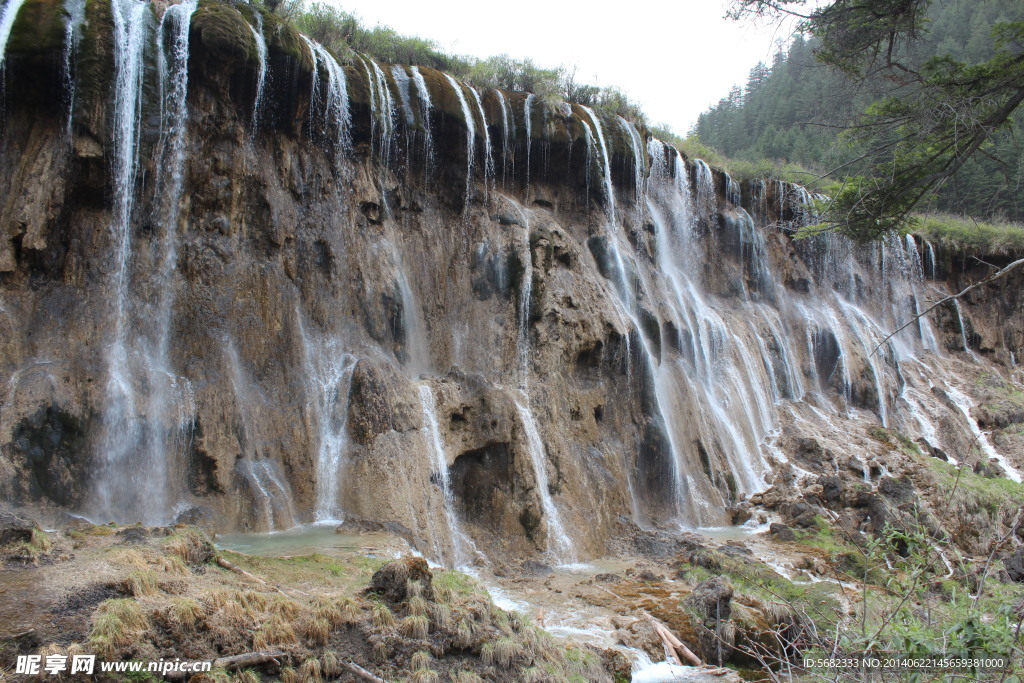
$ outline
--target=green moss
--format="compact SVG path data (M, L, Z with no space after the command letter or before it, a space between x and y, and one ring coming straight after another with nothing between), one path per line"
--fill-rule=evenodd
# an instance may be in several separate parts
M216 60L227 63L239 62L254 65L258 63L258 51L255 38L252 34L251 26L238 9L232 5L214 0L204 0L193 14L191 30L194 36L198 36L203 45Z
M875 426L870 429L869 433L872 438L880 442L897 448L907 454L912 456L922 454L920 447L908 437L895 430Z
M299 32L292 26L281 19L276 15L261 9L264 23L264 34L268 47L269 52L281 53L294 59L299 63L300 69L306 72L311 72L313 67L312 59L308 47Z
M67 15L60 0L26 0L19 12L8 39L7 49L9 52L42 53L54 51L63 51L65 40L65 22Z

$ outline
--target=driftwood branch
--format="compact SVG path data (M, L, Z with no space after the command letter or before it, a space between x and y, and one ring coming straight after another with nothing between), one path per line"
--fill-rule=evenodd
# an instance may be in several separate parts
M354 675L359 679L371 683L387 683L384 680L374 675L354 662L339 662L340 666Z
M993 282L1003 277L1016 268L1024 264L1024 257L1013 262L987 277L968 286L959 292L945 297L932 304L923 311L914 316L904 324L888 335L871 351L872 356L891 339L899 333L913 324L936 308L951 301L958 299L974 289Z
M275 590L282 595L286 597L291 597L279 587L270 583L259 577L235 565L222 557L217 557L217 564L229 570Z
M231 670L270 663L280 666L279 659L287 656L285 652L278 650L265 650L218 658L212 662L211 669L226 669ZM192 672L168 671L162 675L169 680L181 680L190 676Z
M278 659L286 656L285 652L277 650L252 652L243 654L219 658L214 660L212 668L235 669L263 664L270 662L276 664L280 664Z
M700 666L704 663L662 623L644 610L643 614L652 624L655 630L661 638L666 648L666 650L678 664L683 664L682 659L686 660L693 666Z

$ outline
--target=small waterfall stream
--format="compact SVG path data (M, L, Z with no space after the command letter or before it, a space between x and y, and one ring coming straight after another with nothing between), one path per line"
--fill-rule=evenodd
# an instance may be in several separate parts
M441 491L451 547L450 558L450 567L462 567L471 559L466 552L466 545L475 550L471 541L462 531L455 505L455 499L450 480L448 464L438 422L436 401L431 387L426 384L420 384L418 390L425 433L424 437L427 444L433 466L434 475ZM439 539L435 537L433 541L436 556L440 558L446 556L439 546Z
M81 36L81 26L85 19L85 0L66 0L64 6L67 16L65 23L65 36L64 57L62 66L65 83L67 103L67 130L70 135L74 116L76 82L75 84L75 55ZM0 47L0 62L2 62L3 47Z
M466 176L465 205L468 206L472 188L475 150L475 139L476 133L474 120L461 85L448 74L444 74L459 102L461 109L466 130Z
M263 31L263 17L259 11L255 11L254 15L256 22L256 26L249 26L255 42L259 64L257 74L256 91L254 99L252 117L250 128L253 132L259 129L262 121L268 66L267 57L267 46Z

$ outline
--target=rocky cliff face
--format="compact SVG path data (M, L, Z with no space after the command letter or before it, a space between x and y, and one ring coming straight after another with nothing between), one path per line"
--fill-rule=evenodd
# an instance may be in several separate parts
M791 229L809 218L809 198L801 188L778 183L739 183L673 150L622 119L520 93L479 92L430 69L379 64L358 54L339 61L268 14L222 2L140 5L120 0L88 0L78 23L50 0L24 2L6 50L0 185L0 369L6 378L0 411L0 500L130 522L206 521L221 529L275 530L315 520L390 525L441 562L546 554L560 561L598 556L637 526L717 525L745 516L749 497L769 487L798 491L813 473L848 470L868 480L918 465L876 438L878 426L909 437L925 453L958 458L1001 477L1023 465L1016 361L1024 344L1020 280L977 290L958 310L945 307L887 341L885 336L932 300L984 273L911 238L858 248L835 236L793 241Z

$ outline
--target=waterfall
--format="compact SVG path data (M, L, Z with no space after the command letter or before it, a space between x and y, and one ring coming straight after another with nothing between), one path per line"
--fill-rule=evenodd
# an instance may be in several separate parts
M424 436L438 483L441 489L444 509L448 525L451 544L451 567L463 567L469 560L464 546L468 545L475 550L472 542L462 531L455 505L454 494L451 487L448 464L437 418L436 402L431 386L422 383L418 388L424 427ZM437 545L437 539L434 538L435 552L439 558L443 555Z
M545 448L531 410L522 402L516 400L516 409L526 438L528 454L534 471L538 493L544 513L547 529L548 551L554 560L561 563L570 563L576 561L576 552L573 543L561 521L558 509L551 496L547 474Z
M533 100L536 96L530 92L525 99L524 104L524 122L526 145L526 187L528 191L529 186L531 167L532 133L532 114L531 109Z
M85 0L66 0L64 6L67 17L65 23L65 42L63 58L63 71L65 82L68 115L67 124L67 130L70 136L74 116L75 96L75 83L74 58L80 38L80 28L85 19ZM2 63L3 48L0 46L0 63Z
M399 93L401 109L405 116L407 129L411 131L415 128L416 124L415 114L411 102L411 90L410 77L403 66L394 63L391 67L391 72L396 84Z
M413 80L415 85L420 109L420 119L422 123L424 163L424 173L429 177L434 159L432 132L430 119L432 107L431 97L425 81L417 65L411 67Z
M484 141L485 179L485 186L489 187L494 181L495 172L490 135L486 118L481 99L477 90L471 86L468 87L473 96L480 118Z
M970 399L956 388L946 385L945 390L946 394L962 413L967 421L970 430L986 457L990 459L995 459L1001 466L1010 480L1018 483L1022 483L1022 477L1019 471L1009 463L1007 459L995 449L990 440L987 433L983 432L977 422L972 416L970 412L972 405Z
M502 165L503 187L507 186L507 182L509 175L512 162L510 153L511 125L511 117L508 105L502 90L495 89L494 91L498 99L502 114Z
M973 356L973 352L970 347L968 341L966 329L961 307L958 298L953 298L953 304L957 317L963 351Z
M443 74L455 93L460 104L466 131L466 150L467 162L465 199L464 206L468 207L471 193L474 161L475 143L475 129L474 120L463 91L458 82L448 74Z
M127 341L130 269L132 258L131 238L137 166L144 55L149 28L150 7L148 3L131 0L111 0L114 29L114 88L111 138L114 209L110 226L114 256L112 338L107 351L108 380L103 401L103 423L99 446L100 471L98 477L97 504L101 515L124 519L133 518L158 523L167 507L166 492L159 484L164 478L163 463L141 462L135 457L137 449L141 447L131 354Z
M362 65L366 74L371 114L371 146L375 148L382 165L386 166L390 161L392 136L394 131L394 113L393 100L384 74L377 63L370 58L357 54L356 56Z
M263 20L261 11L254 10L254 15L256 22L256 26L249 26L255 42L259 64L257 75L256 92L253 107L253 111L250 129L254 132L261 126L262 112L268 65L267 56L267 45L263 33Z
M14 23L25 0L8 0L0 12L0 72L1 74L5 61L7 43Z
M646 193L644 182L645 161L643 151L643 146L639 134L634 126L618 115L616 119L619 125L622 129L630 145L633 154L634 176L634 197L638 211L642 204L642 200Z
M266 460L240 460L237 466L239 472L248 483L262 514L262 522L268 532L294 527L295 517L291 504L292 492L281 476L277 464Z
M311 117L320 116L331 141L336 147L336 154L351 149L350 130L350 112L346 78L344 70L329 52L316 42L303 36L310 50L313 63L313 79L311 99ZM326 96L322 98L319 93L319 68L321 64L327 73ZM336 158L336 169L340 169L340 159Z
M323 523L340 523L343 519L338 494L341 487L340 474L348 445L347 424L349 399L352 379L358 358L344 351L339 339L325 335L315 339L307 330L300 312L296 311L297 327L302 346L308 404L315 418L317 431L316 478L316 498L315 521Z

